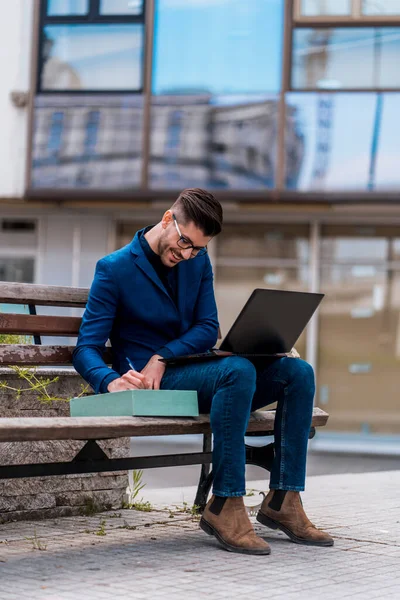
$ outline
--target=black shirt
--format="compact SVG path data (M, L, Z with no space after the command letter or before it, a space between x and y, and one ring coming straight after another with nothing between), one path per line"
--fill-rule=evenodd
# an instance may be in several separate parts
M177 269L172 267L170 268L165 266L162 262L159 255L158 255L153 251L145 237L145 234L154 226L149 226L139 234L139 240L142 248L148 260L153 267L162 283L175 304L177 306Z

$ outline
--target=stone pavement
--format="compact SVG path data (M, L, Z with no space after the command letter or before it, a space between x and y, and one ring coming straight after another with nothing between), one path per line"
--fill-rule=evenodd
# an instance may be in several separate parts
M154 508L151 512L128 510L113 511L89 517L73 517L41 522L8 523L0 526L0 599L65 600L152 599L195 600L204 598L223 599L229 598L308 599L338 600L343 598L367 600L377 598L383 600L400 598L400 471L309 477L303 501L309 515L317 525L328 530L335 537L335 546L331 548L316 548L299 546L292 543L281 533L269 530L258 524L255 529L271 543L271 556L254 557L229 553L219 548L215 540L202 532L188 508L194 497L194 488L142 491L145 500L151 502ZM245 501L256 505L258 497L256 492ZM256 490L264 488L264 482L251 483Z

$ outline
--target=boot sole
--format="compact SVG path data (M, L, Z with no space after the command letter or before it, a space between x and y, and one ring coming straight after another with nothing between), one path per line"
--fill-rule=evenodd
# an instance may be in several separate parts
M254 550L237 547L230 544L225 541L221 536L218 531L214 528L202 517L199 524L202 530L209 535L214 536L222 546L222 547L228 551L238 553L252 555L269 555L271 552L270 548L264 549L254 549Z
M293 542L298 544L314 546L329 547L334 545L334 540L322 541L313 541L298 537L290 530L279 522L272 519L264 514L259 512L256 518L257 521L271 529L275 530L279 529L289 537Z

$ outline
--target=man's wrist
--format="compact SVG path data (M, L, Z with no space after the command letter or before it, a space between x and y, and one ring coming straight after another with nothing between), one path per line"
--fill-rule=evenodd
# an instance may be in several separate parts
M117 372L113 371L111 371L103 380L101 383L99 391L101 393L106 393L109 391L108 388L109 384L113 381L119 378L120 376Z

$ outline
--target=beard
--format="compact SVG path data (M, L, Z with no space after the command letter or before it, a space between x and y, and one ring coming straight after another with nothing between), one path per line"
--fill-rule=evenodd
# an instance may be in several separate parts
M175 254L175 257L178 258L179 257L182 261L182 257L178 248L171 246L168 240L163 237L161 237L158 243L157 252L161 260L164 265L170 268L174 266L179 263L174 263L170 260L171 252L171 248Z

